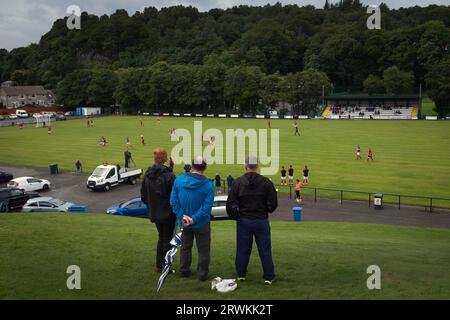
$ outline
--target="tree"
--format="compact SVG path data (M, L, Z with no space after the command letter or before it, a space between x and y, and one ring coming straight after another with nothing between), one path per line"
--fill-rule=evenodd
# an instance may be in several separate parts
M255 113L258 109L258 104L261 97L262 82L263 80L264 74L259 67L237 66L227 70L225 79L224 90L224 96L235 109L243 113Z
M113 96L116 89L117 83L117 76L115 72L110 70L101 69L99 70L93 70L91 80L87 89L88 98L86 103L91 106L104 107L109 107L115 103Z
M426 82L428 89L428 93L431 98L435 103L435 110L438 114L440 118L450 114L450 57L447 57L447 59L439 63L432 66L430 71L426 77Z
M324 10L326 10L330 9L330 6L328 0L325 1Z
M369 75L364 81L363 85L364 89L365 92L369 94L377 94L384 93L385 90L383 80L378 77L373 75Z
M143 101L141 101L137 94L137 89L141 81L144 71L142 68L130 68L128 69L122 69L117 71L117 77L118 79L116 88L113 94L113 98L115 99L116 103L120 104L123 111L128 112L135 112L140 110L143 106Z
M318 111L318 106L321 105L322 97L322 92L326 95L330 93L333 87L325 73L314 69L308 69L302 72L292 73L287 74L282 80L280 84L280 91L282 99L292 105L295 113L303 115L312 115Z
M69 74L61 81L58 84L56 92L57 99L59 104L63 104L64 108L71 109L78 106L86 106L89 98L87 89L90 83L92 76L91 70L85 69L79 69Z
M385 89L388 94L400 94L411 93L413 89L414 81L414 77L412 73L408 72L402 71L395 66L393 66L386 69L383 73L383 81Z

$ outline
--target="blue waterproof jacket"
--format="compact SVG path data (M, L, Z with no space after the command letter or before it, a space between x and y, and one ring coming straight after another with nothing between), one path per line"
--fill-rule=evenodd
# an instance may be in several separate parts
M214 200L214 188L212 182L207 178L201 175L193 173L180 174L176 179L173 186L170 199L170 204L174 213L177 217L177 222L180 227L182 227L182 216L185 215L189 216L194 220L195 224L189 226L189 229L197 229L202 227L211 221L211 211Z

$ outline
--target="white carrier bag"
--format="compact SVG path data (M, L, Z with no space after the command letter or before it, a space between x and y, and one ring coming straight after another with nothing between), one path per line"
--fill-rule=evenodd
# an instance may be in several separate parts
M212 280L211 286L211 290L216 290L219 292L229 292L233 291L237 288L237 284L235 279L222 279L219 277L217 277Z

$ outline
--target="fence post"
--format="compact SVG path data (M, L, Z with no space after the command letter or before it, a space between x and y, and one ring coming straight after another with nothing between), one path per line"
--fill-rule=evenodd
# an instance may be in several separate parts
M368 204L370 208L371 206L371 193L367 194L369 195L369 201Z
M341 205L343 205L343 190L341 190Z
M434 198L430 198L430 214L432 211L432 199Z
M314 188L315 192L315 202L317 202L317 188L316 187Z
M398 195L398 210L400 210L401 202L401 197L402 196Z

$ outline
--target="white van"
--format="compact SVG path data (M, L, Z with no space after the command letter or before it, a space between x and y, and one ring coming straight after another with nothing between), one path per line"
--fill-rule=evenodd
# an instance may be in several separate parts
M24 110L16 110L16 113L15 113L18 117L23 118L27 118L29 117L28 113Z

